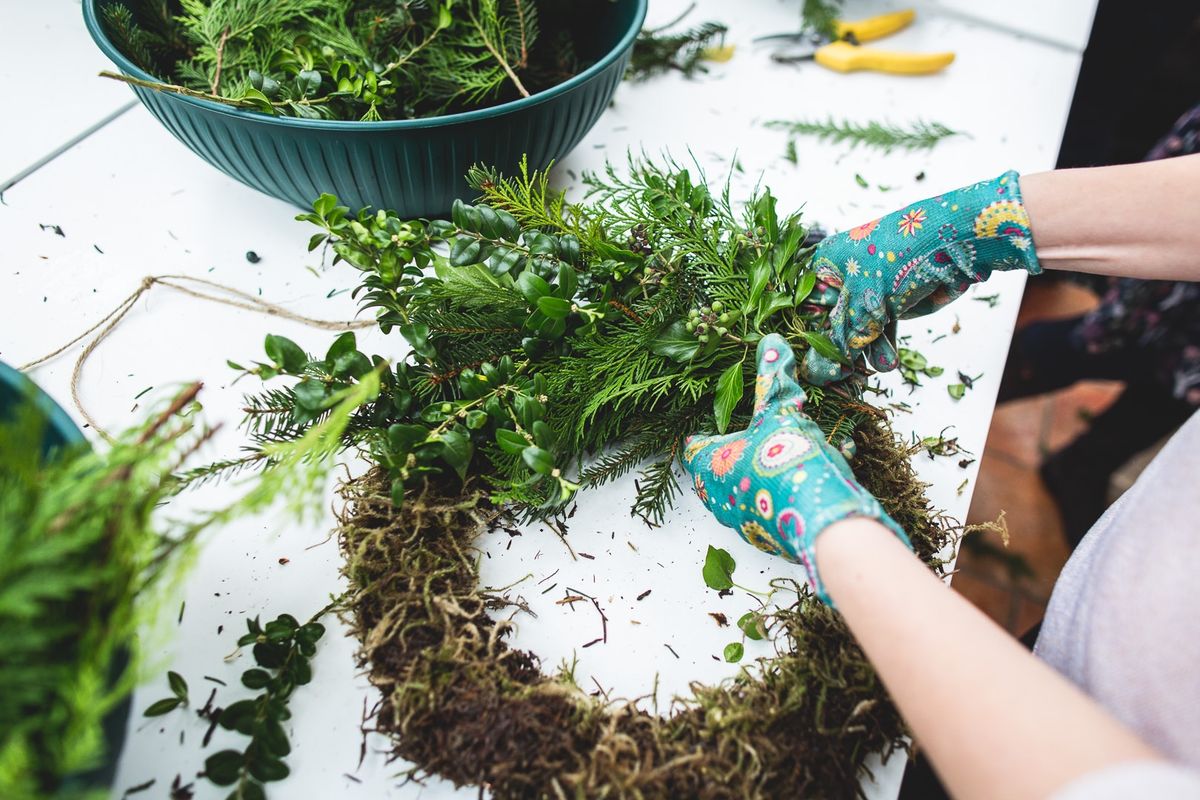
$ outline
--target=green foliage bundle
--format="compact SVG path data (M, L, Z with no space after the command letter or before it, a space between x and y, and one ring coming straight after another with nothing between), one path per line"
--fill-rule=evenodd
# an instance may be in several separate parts
M182 488L176 473L210 434L190 416L199 385L182 392L159 414L119 437L108 451L64 450L44 464L41 454L42 420L31 404L24 404L11 421L0 425L0 586L0 686L0 798L19 798L108 796L107 788L97 789L90 774L105 764L104 719L125 699L134 682L135 638L140 625L156 616L155 596L177 578L200 534L239 515L259 511L281 500L293 511L313 508L316 484L328 473L324 459L337 448L354 409L377 394L379 380L369 373L332 405L321 421L290 442L262 448L264 461L273 465L234 503L179 519L167 519L157 510Z
M211 99L264 113L318 119L369 120L418 118L489 106L540 91L568 79L582 67L573 45L573 29L584 9L565 0L125 0L103 7L105 30L124 54L164 82L147 86Z
M586 177L591 192L582 203L570 203L549 188L547 175L527 171L509 179L477 167L468 178L483 196L479 205L455 204L451 220L405 221L385 211L351 214L327 194L300 218L323 228L309 243L313 250L324 243L364 275L356 294L386 332L397 331L411 347L411 357L383 374L380 400L361 410L347 431L346 443L361 445L393 477L392 495L397 504L431 478L477 475L492 486L492 502L545 510L558 509L578 486L599 485L640 468L635 513L658 525L678 489L675 471L680 443L687 434L745 424L750 413L756 343L767 332L781 332L800 351L812 346L838 358L834 345L815 331L825 311L805 302L816 281L800 216L779 214L774 196L764 188L740 209L680 164L631 159L626 177L614 170ZM268 360L247 370L266 378L285 373L301 382L249 400L251 429L261 442L297 435L360 375L382 361L360 353L346 333L319 359L273 337L268 340ZM879 413L860 401L862 386L853 382L829 391L810 385L808 408L835 443L842 443L864 417Z

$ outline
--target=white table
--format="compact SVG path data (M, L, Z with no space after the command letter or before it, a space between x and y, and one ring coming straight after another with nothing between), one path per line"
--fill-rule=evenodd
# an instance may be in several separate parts
M1012 168L1028 173L1053 167L1095 2L1029 5L1028 32L1066 31L1059 37L1020 35L970 15L973 4L923 5L918 23L885 44L914 50L955 49L959 59L941 75L916 79L830 73L814 65L782 68L749 42L755 35L794 28L797 4L763 0L737 5L705 0L689 20L721 19L731 24L735 58L692 83L673 75L618 90L615 105L555 174L564 183L633 147L687 158L688 146L714 182L723 181L736 153L742 169L732 174L733 195L744 197L760 178L775 189L785 210L807 202L806 216L829 229L841 229L922 197ZM16 365L49 351L108 311L147 274L182 273L224 282L311 316L348 320L356 310L347 293L358 274L344 265L325 267L303 249L310 232L289 207L230 180L185 150L140 107L114 117L8 189L0 210L0 234L8 247L0 275L0 359ZM549 669L577 655L580 684L600 683L614 696L643 696L658 677L660 708L694 680L715 682L737 669L713 658L732 637L705 613L723 610L733 619L752 606L746 597L716 598L699 579L706 544L719 543L738 558L738 576L762 585L784 568L715 525L688 492L662 530L650 531L626 514L633 488L627 481L583 497L569 533L573 547L597 558L573 562L558 539L535 529L512 541L484 539L483 580L501 587L531 572L598 595L609 617L609 644L583 650L592 622L523 583L516 586L539 617L521 619L513 644L535 650ZM146 634L147 684L134 697L138 712L165 692L164 669L179 669L202 704L212 675L235 686L247 656L225 663L246 615L309 614L340 588L337 544L327 539L332 520L328 513L299 525L267 515L233 524L211 537L182 591L167 600L161 629ZM261 337L275 331L317 351L329 341L329 334L154 289L93 357L84 375L83 398L101 424L116 428L135 419L130 409L184 381L203 379L206 417L227 424L206 457L236 452L241 392L224 360L261 357ZM981 453L1023 285L1023 275L1002 275L976 294L1001 293L996 308L968 299L900 331L947 374L910 397L893 375L881 381L914 407L895 419L899 430L925 436L948 427L966 449ZM374 694L353 666L354 642L333 624L315 662L316 680L294 697L292 776L273 797L475 797L439 783L396 788L400 764L386 764L382 740L372 739L365 763L357 769L362 702ZM935 120L967 133L924 153L881 155L801 140L797 165L784 160L784 134L761 127L765 119L831 116L850 119ZM0 130L0 151L19 154L0 164L0 175L18 175L124 105L126 98L90 75L99 66L76 17L74 33L44 40L68 78L106 95L87 119L39 118L37 133ZM156 794L178 773L189 779L204 761L198 744L204 725L192 715L175 714L152 722L134 716L114 793L157 777ZM967 511L977 467L920 457L917 464L934 504L961 518ZM33 373L43 387L66 402L72 358L67 356ZM872 796L894 796L903 765L897 757L878 771ZM944 388L957 370L984 376L961 402L951 401ZM374 331L359 335L364 350L399 357L403 343ZM669 20L686 4L680 0L655 0L650 23ZM866 16L897 4L848 0L847 17ZM29 32L48 10L28 3L16 15ZM0 74L11 74L17 55L0 50ZM224 486L190 502L215 502L232 490ZM196 798L224 796L201 781ZM766 654L766 646L749 642L746 659ZM667 587L639 602L634 598L649 587ZM245 260L248 249L263 257L256 265ZM65 238L38 226L58 224Z

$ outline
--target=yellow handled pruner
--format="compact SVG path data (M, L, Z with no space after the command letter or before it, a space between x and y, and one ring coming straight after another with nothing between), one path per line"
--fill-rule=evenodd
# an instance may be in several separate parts
M951 63L955 57L954 52L916 53L880 50L860 45L895 33L912 23L916 15L911 9L871 17L856 21L837 21L834 26L834 39L810 31L761 37L755 41L786 40L792 44L772 54L772 59L782 63L793 63L810 59L827 68L842 73L860 70L868 70L895 75L919 75L935 73Z

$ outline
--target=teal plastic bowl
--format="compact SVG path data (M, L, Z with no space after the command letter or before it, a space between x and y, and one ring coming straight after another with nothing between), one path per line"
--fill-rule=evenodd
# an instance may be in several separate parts
M455 199L473 196L463 177L472 164L486 164L511 174L526 154L531 168L543 168L570 152L598 120L622 79L637 35L644 21L648 0L606 0L596 5L595 20L580 21L587 40L575 42L580 56L595 63L565 82L533 96L481 110L423 119L373 122L310 120L270 116L176 94L131 87L143 104L179 140L206 161L232 177L260 191L305 209L323 192L335 194L341 202L355 209L367 206L394 209L403 217L431 217L446 214ZM118 51L103 29L98 10L117 0L83 0L85 24L97 45L126 75L146 80L156 80Z
M45 421L42 445L44 455L48 456L55 450L66 447L81 445L86 441L81 431L60 406L23 374L0 361L0 423L7 422L21 405L32 401Z
M44 459L53 458L55 453L67 449L73 450L87 447L85 436L61 407L26 376L0 361L0 424L11 422L20 407L32 402L45 426L42 435L42 451ZM102 726L107 752L102 764L84 773L65 777L60 788L69 793L104 790L112 786L120 753L124 743L130 708L130 698L126 697L105 716ZM113 686L128 665L129 657L126 652L116 654L112 665L111 680ZM0 475L5 471L5 465L0 463Z

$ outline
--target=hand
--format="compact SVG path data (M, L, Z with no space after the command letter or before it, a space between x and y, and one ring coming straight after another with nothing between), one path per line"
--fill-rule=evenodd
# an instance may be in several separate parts
M861 353L875 370L886 371L897 367L896 352L885 331L898 319L925 315L963 294L972 284L986 280L993 270L1025 269L1034 275L1042 272L1033 247L1028 215L1022 202L1017 173L1013 172L918 202L883 217L823 240L814 253L812 263L818 277L818 288L809 301L832 306L824 333L854 362ZM845 377L852 369L810 350L802 364L802 375L812 383L822 384Z
M758 344L754 414L748 430L723 436L689 438L685 444L684 464L702 501L721 523L738 531L742 538L759 549L802 564L814 589L822 601L831 604L817 573L814 548L817 536L831 524L855 515L879 520L910 548L908 536L885 512L878 501L859 485L844 457L827 442L820 428L802 411L807 396L795 380L794 352L780 335L771 333Z

